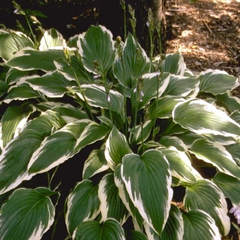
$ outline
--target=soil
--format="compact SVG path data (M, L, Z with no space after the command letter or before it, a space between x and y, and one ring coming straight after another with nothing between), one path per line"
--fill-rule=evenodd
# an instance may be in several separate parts
M168 2L167 11L168 32L167 39L167 53L179 51L181 52L185 60L187 67L192 70L198 72L208 69L218 69L223 70L236 77L240 80L240 0L199 0L195 1L187 0L171 0ZM240 97L240 87L237 87L232 93Z

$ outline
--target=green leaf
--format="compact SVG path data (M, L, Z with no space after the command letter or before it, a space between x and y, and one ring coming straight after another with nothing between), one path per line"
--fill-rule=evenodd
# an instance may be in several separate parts
M231 136L235 137L240 135L240 126L234 121L224 112L216 108L214 105L210 104L203 100L190 100L176 105L173 111L173 120L184 128L185 128L198 134L211 134L227 136Z
M7 108L2 117L1 124L2 122L2 135L3 147L5 147L8 142L15 136L13 135L17 136L23 126L26 122L30 112L27 112L23 111L22 107L18 106L11 106Z
M85 85L85 84L80 87L84 90L84 96L90 106L99 107L104 109L108 109L115 112L120 113L122 113L124 104L124 99L123 95L116 91L112 90L109 91L109 94L107 94L106 90L104 87L93 84L89 85L91 84ZM80 98L84 99L81 93L77 93L80 97Z
M30 130L36 130L41 136L45 137L49 135L60 128L61 128L66 124L62 117L56 112L49 110L45 112L41 114L41 116L35 119L30 122L29 123L25 129L25 130L29 129Z
M26 71L21 71L17 69L11 68L10 68L6 75L5 82L10 85L14 84L15 83L20 81L22 77L24 77L28 75L30 73Z
M168 220L162 234L160 239L163 240L171 240L175 239L179 240L183 239L184 231L183 220L182 215L180 211L175 205L171 205L171 208Z
M39 91L45 95L46 96L52 98L59 98L63 97L70 87L75 86L77 84L73 81L69 81L65 79L63 75L57 72L51 72L40 77L38 76L34 76L28 77L24 79L35 91Z
M84 181L78 183L69 195L66 202L67 209L65 217L66 225L69 233L72 235L74 231L78 226L81 222L87 221L90 220L94 220L99 213L100 211L99 206L100 208L100 202L98 198L98 186L93 184L94 183L89 180L82 180Z
M145 235L142 233L138 231L132 230L127 232L127 236L126 240L148 240L146 236L147 235Z
M195 239L208 240L221 240L221 236L217 227L215 224L214 220L205 212L201 210L193 210L189 212L185 212L183 215L184 225L184 235L183 240L191 240Z
M28 167L28 172L31 174L41 173L46 172L55 167L61 164L67 160L72 156L73 152L76 142L76 138L71 132L67 131L59 130L61 131L56 131L55 133L48 137L42 142L41 146L38 150L34 152L29 162Z
M41 51L28 48L20 51L15 54L7 63L8 66L22 71L41 70L46 72L48 71L52 71L56 70L56 68L54 62L55 60L65 58L65 56L63 50L51 49Z
M219 171L233 176L234 177L239 177L240 175L240 169L236 164L234 160L231 155L225 148L225 147L215 142L215 143L210 142L202 139L203 140L197 140L195 141L189 151L197 156L197 158L201 159L206 162L209 163L213 164Z
M102 149L97 149L92 151L87 159L85 160L83 170L83 179L87 179L93 176L98 173L102 172L108 169L109 167L104 155L104 150Z
M137 144L143 143L147 140L151 133L153 125L153 121L147 120L149 121L147 121L141 125L134 126L136 127L130 131L134 134L133 135L132 143Z
M227 204L224 196L220 189L212 182L208 180L204 179L190 185L186 189L186 193L184 199L184 205L187 211L200 209L204 211L210 215L214 219L219 230L222 235L227 235L230 229L230 220L227 215L228 211Z
M182 215L180 211L175 205L171 205L171 208L169 216L165 227L161 235L162 236L157 235L149 226L150 225L145 224L145 229L149 240L181 240L183 239L184 231L183 220Z
M2 240L23 239L33 239L40 240L45 232L50 228L54 221L55 209L48 195L44 195L43 192L39 192L38 190L21 188L13 192L8 201L2 207L0 211L0 235Z
M81 122L81 120L84 121L88 122L88 117L86 113L79 108L75 107L70 104L61 104L61 106L57 106L51 109L54 109L52 110L58 112L67 124L68 123ZM72 133L76 133L80 131L76 131Z
M179 151L174 147L169 147L171 148L167 148L159 149L166 157L170 165L170 167L172 175L173 176L177 178L183 182L188 182L192 183L196 181L196 178L201 178L200 174L192 167L191 162L187 155L186 156L185 152Z
M178 135L178 138L182 140L185 146L187 146L187 148L191 148L192 144L197 140L202 139L206 139L208 138L202 135L200 135L196 133L191 132L187 130L187 131L184 132ZM165 144L163 143L162 143L163 145ZM175 145L174 145L175 147L177 146ZM185 148L184 151L186 150ZM161 140L160 141L161 143Z
M166 223L169 214L170 208L170 203L172 198L173 192L171 188L171 183L172 181L170 173L169 165L166 159L163 154L159 151L155 150L149 150L144 152L142 156L135 154L128 154L123 158L123 162L121 166L121 175L130 198L134 205L139 211L144 220L160 235Z
M24 83L22 84L11 87L10 88L8 92L6 97L5 97L3 101L6 103L9 103L14 100L21 100L19 101L27 100L31 99L40 98L41 96L37 91L33 90L34 89L30 87L29 84Z
M221 190L224 194L226 198L229 198L233 204L237 205L239 204L240 194L240 180L231 176L225 174L220 172L219 172L214 176L213 181Z
M165 146L166 147L174 147L180 151L184 152L186 151L187 153L188 149L187 145L185 145L185 143L181 140L182 139L178 137L180 136L175 137L177 136L170 136L166 135L168 136L164 136L160 138L159 142L160 144Z
M93 83L93 74L87 71L84 67L82 63L77 56L70 56L70 58L69 62L59 60L54 62L57 70L58 71L68 80L71 81L76 81L80 83L81 84L88 84Z
M214 95L222 94L228 91L230 91L239 85L238 83L238 79L235 77L228 74L227 72L218 70L212 70L210 69L206 71L200 73L198 77L200 80L200 92L205 92L210 93Z
M239 168L240 166L240 140L239 138L236 142L232 143L230 143L224 146L227 151L231 154L234 160L238 166Z
M8 88L8 87L7 83L6 83L2 81L0 81L0 97L2 97L6 92L7 94Z
M95 221L88 221L80 223L78 227L74 233L73 240L121 240L125 240L125 236L124 231L120 224L114 219L108 219L108 220L102 223L101 224Z
M28 123L28 124L20 134L10 142L7 145L4 149L0 157L0 193L2 194L14 188L19 185L22 181L30 178L30 177L27 171L27 166L30 159L32 155L39 147L46 136L50 135L53 130L63 126L63 122L59 115L50 111L48 111L37 118Z
M52 28L44 32L42 39L41 38L40 43L39 50L56 49L64 49L62 48L66 47L66 43L62 35L55 29Z
M115 76L118 80L121 85L125 87L131 88L136 85L136 82L139 77L146 73L149 73L151 65L150 61L145 52L141 47L139 44L131 34L128 34L128 36L125 43L123 47L123 51L121 56L117 56L114 62L113 67L113 72Z
M84 67L89 71L97 74L101 73L101 75L105 76L107 72L111 67L115 57L114 47L114 43L112 39L112 33L103 26L90 26L87 31L87 32L79 36L78 46L79 48L79 53L81 57Z
M176 75L170 75L170 78L169 83L166 89L163 94L163 96L168 96L166 95L174 96L185 97L189 95L190 93L194 93L194 90L195 92L197 88L199 83L199 80L192 77L187 77Z
M89 119L80 119L82 120L78 120L74 122L71 122L64 126L61 130L64 131L68 131L72 133L76 138L79 138L82 133L85 129L92 121Z
M182 57L181 53L174 53L172 54L167 54L165 59L164 60L162 64L162 71L164 72L168 72L172 74L179 75L183 75L186 68L186 66L184 62L183 55Z
M149 117L150 119L161 118L161 119L170 118L172 117L172 112L177 103L182 102L183 102L183 100L182 98L178 98L171 96L165 96L156 100L150 105L149 110Z
M110 133L106 142L105 156L108 163L108 166L113 170L115 169L118 164L122 162L122 158L127 154L132 152L130 148L126 139L125 135L119 132L116 127L113 127L112 131Z
M113 173L109 173L103 177L99 184L98 194L100 201L100 208L102 219L100 220L105 221L109 218L113 218L115 219L122 225L125 223L128 217L128 212L120 197L119 198L118 189L114 182L114 177Z
M13 57L14 54L18 51L26 47L34 47L33 43L30 38L27 37L27 36L20 32L12 31L14 30L6 31L0 28L0 57L5 61L6 61Z
M150 101L152 99L157 98L162 95L162 94L166 89L169 83L170 78L170 74L164 73L160 76L161 75L157 72L155 73L150 73L143 75L140 84L139 82L139 87L141 92L140 96L141 94L139 105L139 109L146 106Z
M79 151L84 147L88 145L92 144L106 137L106 136L109 132L109 128L108 128L104 125L100 125L94 122L92 122L87 126L81 134L77 141L75 149L75 153Z
M133 218L136 222L140 229L142 226L144 221L140 214L138 210L133 204L133 203L130 198L124 183L121 176L121 164L119 164L115 170L114 172L114 176L115 184L118 188L119 192L118 193L124 204Z
M239 124L240 124L240 111L236 110L229 116L233 119L233 120Z
M236 110L240 110L240 99L237 97L232 96L231 93L227 92L227 93L217 95L217 101L221 103L226 108L231 112L235 111Z

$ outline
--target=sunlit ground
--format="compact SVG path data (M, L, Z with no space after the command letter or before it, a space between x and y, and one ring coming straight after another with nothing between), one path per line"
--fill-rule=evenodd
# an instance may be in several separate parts
M168 52L174 52L178 51L182 53L188 68L197 71L205 70L210 68L224 70L235 76L240 75L240 0L199 0L194 3L190 3L189 0L178 0L170 12L173 16L173 27L172 31L175 36L172 40L168 42Z

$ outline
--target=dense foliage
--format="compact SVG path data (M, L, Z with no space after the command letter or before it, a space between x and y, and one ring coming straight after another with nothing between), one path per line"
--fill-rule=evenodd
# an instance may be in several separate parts
M240 101L229 92L239 84L236 78L218 70L208 70L195 75L187 69L180 53L176 53L149 58L139 44L130 33L124 42L119 37L114 41L111 32L102 26L91 26L85 33L72 37L66 42L60 33L53 29L45 32L38 47L32 40L22 33L8 30L0 30L0 56L2 60L0 86L2 115L1 122L0 193L1 206L0 215L0 238L4 240L21 239L42 239L50 231L53 240L59 230L54 226L63 218L68 231L61 239L148 240L188 240L193 239L216 240L229 233L231 223L228 214L227 197L231 205L238 205L240 200ZM64 206L59 209L58 205L63 194L62 184L69 179L60 179L57 185L52 183L60 167L72 162L73 158L78 159L71 168L79 168L78 180L73 188L69 186ZM37 175L47 176L47 183L34 181ZM32 181L36 186L26 187ZM79 172L83 163L83 174ZM210 169L210 174L206 174L206 169ZM89 155L82 154L86 149Z

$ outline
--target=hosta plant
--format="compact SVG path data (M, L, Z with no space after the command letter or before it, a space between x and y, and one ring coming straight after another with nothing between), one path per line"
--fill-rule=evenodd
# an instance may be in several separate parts
M195 75L187 69L180 53L168 54L151 60L130 33L124 42L118 37L115 41L110 31L102 26L91 26L86 32L65 41L60 33L53 29L45 32L37 48L27 36L19 32L0 30L0 55L2 60L0 80L1 106L0 211L0 240L24 239L127 240L217 240L229 233L231 223L228 212L230 206L238 206L240 199L240 106L239 99L231 95L231 90L239 85L236 78L218 70L208 70Z

